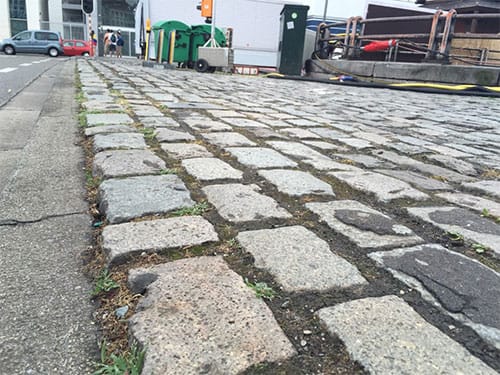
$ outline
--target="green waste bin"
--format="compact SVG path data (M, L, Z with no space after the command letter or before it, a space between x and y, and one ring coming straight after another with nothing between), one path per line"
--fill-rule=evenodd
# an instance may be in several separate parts
M278 59L278 68L280 73L288 75L300 75L303 61L303 54L305 35L307 16L309 6L293 5L285 5L281 13L281 24L279 48Z
M164 30L164 34L162 56L162 61L168 61L170 34L172 31L176 31L173 62L182 63L186 64L189 62L190 46L191 27L179 21L172 20L168 21L159 21L152 26L152 30L154 34L156 49L158 52L158 43L160 30Z
M211 34L211 25L204 24L202 25L193 25L191 28L190 56L189 59L191 63L195 63L198 59L198 47L205 45L210 38ZM225 35L220 29L216 28L215 31L215 39L220 47L226 47L227 43Z

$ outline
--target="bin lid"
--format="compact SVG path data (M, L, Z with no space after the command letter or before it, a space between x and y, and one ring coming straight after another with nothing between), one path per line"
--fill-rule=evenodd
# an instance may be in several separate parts
M188 25L180 21L172 20L163 20L155 23L152 27L153 30L157 30L162 29L166 31L176 30L179 31L184 31L188 32L191 31L191 27Z
M211 34L211 25L205 24L201 24L199 25L193 25L191 26L191 30L192 34L203 34L203 33L207 34ZM220 29L216 27L215 30L215 38L220 41L226 41L226 38L224 32Z

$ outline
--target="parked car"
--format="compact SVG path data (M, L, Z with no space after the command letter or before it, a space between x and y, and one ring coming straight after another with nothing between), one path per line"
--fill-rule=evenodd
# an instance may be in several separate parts
M92 49L91 43L83 40L63 40L63 47L65 56L90 56Z
M0 50L9 56L18 53L40 53L47 54L52 57L56 57L63 54L63 49L62 38L59 32L48 31L44 30L27 30L19 33L10 38L5 39L0 42Z

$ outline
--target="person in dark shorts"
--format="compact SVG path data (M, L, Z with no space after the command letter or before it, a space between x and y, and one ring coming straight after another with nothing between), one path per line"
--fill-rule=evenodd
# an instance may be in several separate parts
M109 53L111 57L115 55L116 51L117 41L117 37L114 31L111 31L111 34L109 38L110 43L109 46Z
M124 43L124 40L121 34L121 32L119 29L117 33L117 37L116 54L117 58L122 58L122 51Z

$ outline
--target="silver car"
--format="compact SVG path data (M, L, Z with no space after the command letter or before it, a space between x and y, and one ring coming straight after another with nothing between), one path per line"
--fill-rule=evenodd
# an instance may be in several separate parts
M52 57L56 57L63 54L63 49L62 38L59 32L56 32L44 30L27 30L19 33L10 38L5 39L0 42L0 50L9 56L18 53L40 53L47 54Z

